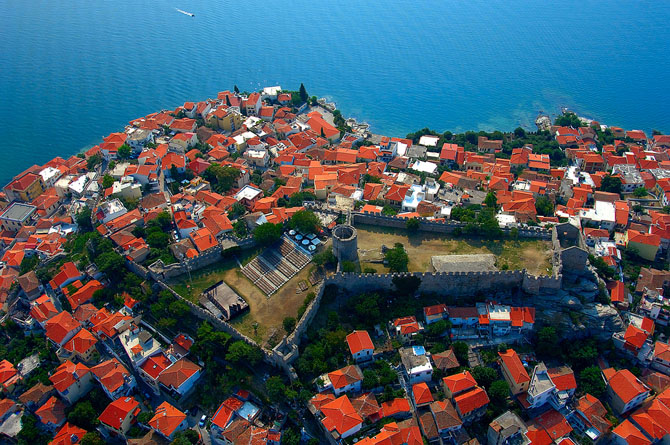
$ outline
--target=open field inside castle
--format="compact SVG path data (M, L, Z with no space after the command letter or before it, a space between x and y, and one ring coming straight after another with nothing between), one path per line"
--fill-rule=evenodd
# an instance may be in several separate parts
M390 270L381 263L383 256L380 249L381 244L391 248L396 243L403 244L408 254L410 261L408 267L409 272L432 272L431 257L437 255L462 254L477 254L481 253L492 254L496 256L496 267L501 271L506 263L508 270L527 269L530 274L537 275L551 275L551 242L543 240L521 239L517 241L511 240L492 240L459 238L447 235L423 232L407 235L406 231L393 228L383 227L364 224L356 224L358 235L358 250L361 269L368 268L373 268L380 273L386 273Z
M231 257L191 273L191 277L187 274L181 275L170 282L170 286L181 295L196 303L202 291L222 279L227 284L239 295L243 297L249 306L249 311L235 318L230 321L239 331L261 344L271 339L279 340L285 334L282 325L284 317L297 317L297 312L309 292L315 292L318 285L312 286L309 281L310 274L313 269L313 265L308 265L294 276L274 294L270 298L250 281L241 271L238 263L245 265L258 255L263 249L249 249L239 254L237 258ZM307 285L307 290L300 290L300 284Z

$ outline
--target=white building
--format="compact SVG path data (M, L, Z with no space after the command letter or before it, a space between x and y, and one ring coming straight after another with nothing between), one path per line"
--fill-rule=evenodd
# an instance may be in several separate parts
M432 372L433 370L431 362L423 346L413 346L400 349L400 354L403 367L411 385L412 384L423 382L429 382L432 378Z
M42 178L43 183L45 189L52 187L56 182L62 175L61 171L59 169L52 167L46 167L38 173Z
M108 222L127 213L127 209L125 207L119 199L112 199L112 200L105 202L99 206L97 211L96 216L99 222L103 224Z
M591 222L596 224L601 228L609 231L613 230L616 223L615 214L615 204L610 202L602 201L595 201L594 208L580 210L579 217L583 225L587 222Z
M260 167L266 167L268 163L270 158L267 150L261 149L254 149L248 148L244 154L244 158L248 161L250 165Z
M129 176L123 176L120 181L115 181L112 186L112 194L126 199L132 199L130 200L140 199L142 195L142 189L141 184L135 183L133 177Z
M418 160L411 165L410 168L416 171L422 172L427 174L434 175L437 171L437 164L430 162Z

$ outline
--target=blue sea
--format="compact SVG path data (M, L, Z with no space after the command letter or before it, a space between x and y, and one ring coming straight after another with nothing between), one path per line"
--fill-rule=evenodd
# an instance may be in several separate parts
M310 94L331 98L344 113L370 123L374 132L398 136L426 126L439 130L534 128L533 122L539 110L555 115L564 106L605 123L629 128L670 130L669 99L670 47L667 28L670 17L670 1L515 0L341 0L337 1L215 0L0 0L0 155L3 160L0 182L4 183L22 169L58 155L67 156L98 143L104 135L122 128L129 120L159 110L210 97L237 84L242 91L273 85L295 90L303 81ZM193 18L177 12L176 7L196 14Z

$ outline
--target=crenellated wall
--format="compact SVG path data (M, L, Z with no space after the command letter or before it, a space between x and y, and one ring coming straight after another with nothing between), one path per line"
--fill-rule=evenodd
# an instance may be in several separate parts
M403 229L406 229L407 218L362 212L356 212L351 214L353 220L352 224L365 224ZM457 229L462 229L467 225L461 222L448 220L444 221L435 221L422 218L417 218L419 221L419 230L436 233L452 233ZM540 227L528 227L526 228L518 228L518 236L524 238L535 238L549 240L552 238L552 230ZM509 234L511 229L502 227L503 233Z
M561 288L562 277L558 272L551 276L543 276L537 277L529 274L524 270L508 271L431 273L358 274L338 272L326 278L322 283L316 295L297 324L293 332L282 340L273 350L282 354L288 365L298 358L298 346L319 308L325 287L331 284L335 285L349 293L358 293L375 290L386 289L390 290L394 288L393 277L414 276L421 278L419 292L443 294L454 296L471 296L478 293L493 292L508 289L520 289L531 295L537 295L547 292L552 292Z
M222 248L220 244L209 249L193 258L187 258L178 263L166 265L160 259L149 265L149 272L158 280L166 280L181 275L189 271L194 271L212 264L220 260L222 256Z

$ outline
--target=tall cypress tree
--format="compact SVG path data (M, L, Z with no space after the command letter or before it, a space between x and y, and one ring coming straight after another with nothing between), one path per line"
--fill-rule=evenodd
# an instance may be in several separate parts
M308 102L307 101L309 97L305 87L303 83L301 83L299 90L299 95L302 103Z

